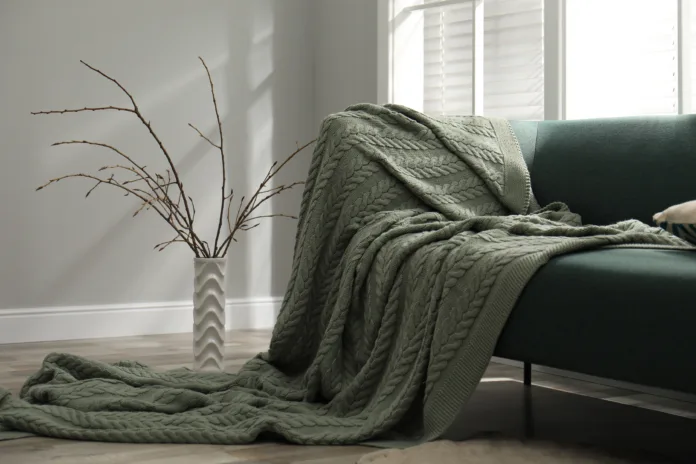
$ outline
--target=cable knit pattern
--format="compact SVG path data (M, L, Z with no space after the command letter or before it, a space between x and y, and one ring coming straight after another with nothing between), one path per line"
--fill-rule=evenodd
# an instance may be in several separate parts
M432 118L400 106L357 105L324 120L314 153L302 201L291 277L268 351L248 361L238 374L197 372L184 369L158 373L134 361L107 364L67 354L48 354L40 370L27 381L18 399L0 388L0 429L29 432L52 437L100 441L239 444L274 435L299 444L353 444L376 438L434 439L447 430L481 378L503 326L522 289L540 266L556 255L584 249L629 244L646 246L685 245L681 239L633 220L603 227L580 225L580 219L559 202L538 210L517 141L506 121L479 117Z

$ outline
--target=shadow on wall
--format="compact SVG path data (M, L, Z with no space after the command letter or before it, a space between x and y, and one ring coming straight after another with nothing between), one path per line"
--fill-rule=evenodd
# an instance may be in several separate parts
M170 238L174 233L152 212L144 213L135 219L131 216L138 207L131 201L119 199L118 207L108 211L111 216L129 206L117 219L109 218L109 225L101 235L86 234L78 252L72 253L59 274L40 289L38 300L44 302L74 301L78 304L136 303L151 301L189 300L192 290L192 253L184 244L175 245L161 253L150 251L152 245ZM178 68L187 70L186 75L160 76L158 86L140 94L132 88L138 86L134 76L124 79L129 73L122 69L103 69L124 83L134 94L146 117L152 117L152 123L173 158L189 195L196 201L197 219L196 230L212 243L219 210L219 156L205 141L184 125L178 123L174 130L183 132L181 137L169 137L173 124L161 116L172 113L201 127L213 141L218 137L207 79L195 53L179 53L178 59L186 62ZM197 50L207 61L217 85L216 92L223 102L221 113L228 149L228 179L241 191L249 190L247 171L251 162L250 141L259 135L249 128L247 115L256 95L248 80L250 60L236 60L242 50L253 54L253 23L247 20L254 10L247 2L234 2L234 8L227 8L227 45L220 47L217 43L212 57L205 49ZM228 285L228 296L240 298L247 297L249 246L231 247L232 270ZM80 133L89 139L96 133L95 140L123 140L145 130L139 123L114 125L95 131L83 127ZM153 148L154 141L147 138L140 140L148 149L144 159L150 159L145 163L163 173L165 168L162 155ZM83 172L87 155L100 157L100 164L108 164L109 154L95 152L76 157L71 166L61 166L61 172ZM122 298L101 300L98 287L85 290L83 282L96 280L104 294L114 294L117 287ZM126 248L146 249L130 267L122 252ZM95 80L104 90L103 100L108 100L108 82L84 70L87 79ZM89 198L100 205L114 194L100 192L103 198ZM144 229L157 232L147 234L148 240L141 237ZM190 145L181 144L183 138L193 141ZM162 72L152 65L151 74ZM79 228L78 223L65 226ZM116 95L116 100L123 99L123 95ZM66 197L73 192L62 192ZM104 267L113 271L104 273Z
M247 197L255 191L274 161L280 163L298 146L314 138L316 130L312 117L313 105L312 67L313 49L310 10L313 4L305 0L261 0L239 4L234 15L229 16L227 30L230 49L240 48L247 51L246 56L240 61L228 60L224 74L229 114L225 121L224 131L228 145L227 176L236 188L236 206L243 195ZM260 226L251 232L240 232L230 248L228 259L228 290L231 297L256 298L283 297L291 271L296 227L296 221L283 218L263 219ZM279 213L295 215L299 214L302 186L271 199L256 215ZM305 179L311 156L311 150L305 150L282 170L273 183L277 185ZM259 326L253 314L249 314L248 326ZM241 153L245 162L238 162Z
M272 161L281 162L299 146L303 145L316 137L319 128L314 119L315 78L310 79L313 85L303 86L299 82L291 86L285 85L288 81L285 76L290 75L302 75L309 71L313 77L314 69L312 64L315 59L313 55L315 50L314 31L307 33L314 26L309 14L292 17L294 21L282 21L278 19L291 17L290 10L294 7L288 2L278 2L275 12L275 31L272 42L274 51L276 71L274 75L276 81L273 103L273 118L277 125L284 125L287 130L280 136L274 137L272 147L273 157ZM272 295L284 296L292 270L293 255L298 221L284 218L276 218L272 225L272 261L270 291ZM292 160L275 180L276 184L285 184L306 179L314 148L312 144ZM282 195L276 197L272 207L272 212L299 215L304 186L300 185ZM290 43L300 44L305 53L304 60L293 59L287 48ZM301 118L292 116L307 111L312 115L308 118ZM316 8L313 3L310 8Z
M66 116L29 117L23 115L33 110L123 103L123 97L106 81L79 66L78 59L85 59L123 82L134 95L169 150L196 205L206 239L214 238L220 199L219 156L185 124L191 121L214 139L218 136L206 76L196 57L201 54L211 67L223 119L227 156L227 176L236 191L237 200L255 190L273 161L285 159L299 144L313 139L317 130L313 115L311 0L212 1L204 9L183 1L170 1L162 12L162 1L145 4L126 0L126 6L88 6L67 0L65 11L48 6L44 9L14 6L10 15L45 27L55 40L29 42L19 29L0 32L0 38L16 37L23 45L23 50L1 39L0 51L9 59L9 73L0 82L17 85L26 74L25 89L16 97L6 90L9 112L21 114L0 135L8 151L28 154L13 161L14 178L3 176L3 193L22 199L0 208L12 230L0 237L5 270L13 269L0 284L0 308L115 304L190 300L192 292L192 252L180 244L159 253L150 250L154 244L171 238L172 231L152 212L131 219L137 205L115 192L96 192L86 201L81 197L90 186L78 181L57 185L48 195L32 194L33 187L49 178L68 173L84 171L115 161L107 154L93 150L45 149L51 142L67 138L100 139L121 148L159 170L162 159L140 125L109 116L96 125L96 114L71 119ZM281 218L268 220L251 233L241 234L230 248L228 270L228 298L282 297L290 274L296 222ZM307 149L283 170L276 181L284 183L305 179L312 151ZM302 187L271 200L267 212L298 214ZM114 35L124 10L140 8L141 14L130 23L129 35ZM114 24L101 25L82 18L112 16ZM92 41L82 41L78 36L95 37ZM158 54L162 64L150 58Z

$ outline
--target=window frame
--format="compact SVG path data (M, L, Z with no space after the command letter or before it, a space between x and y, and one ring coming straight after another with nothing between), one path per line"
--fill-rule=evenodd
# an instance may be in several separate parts
M472 71L473 103L472 114L482 114L485 110L482 104L483 96L483 27L485 0L442 0L426 7L421 0L378 0L378 97L380 102L397 102L422 111L423 84L422 67L422 38L412 32L418 27L418 12L426 8L471 2L475 12L473 25L474 41L474 62ZM566 120L566 0L544 0L544 120ZM689 53L694 53L691 47L692 26L689 22L692 6L689 0L678 0L678 47L677 51L678 63L677 84L678 114L689 114L696 108L692 108L692 71ZM410 28L411 34L405 34L406 28Z

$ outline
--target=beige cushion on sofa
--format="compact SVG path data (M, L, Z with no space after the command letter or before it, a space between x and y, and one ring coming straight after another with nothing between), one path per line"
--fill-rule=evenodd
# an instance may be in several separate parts
M669 207L665 210L654 215L653 219L657 225L679 237L696 244L696 200L694 200Z

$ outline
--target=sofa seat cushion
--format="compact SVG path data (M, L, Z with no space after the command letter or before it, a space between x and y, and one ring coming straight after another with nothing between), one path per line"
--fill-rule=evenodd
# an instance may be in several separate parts
M495 355L596 376L696 394L696 371L693 367L696 360L696 251L686 251L628 248L617 248L588 251L556 257L539 270L522 293L498 342Z

